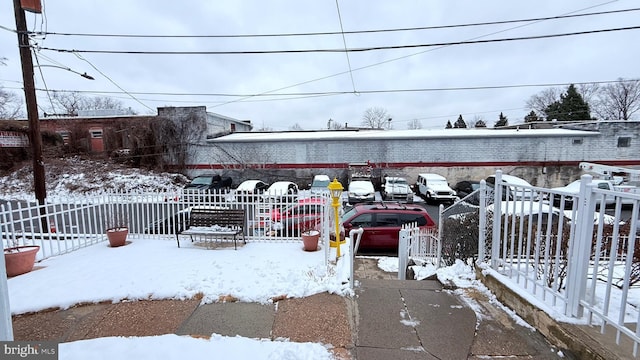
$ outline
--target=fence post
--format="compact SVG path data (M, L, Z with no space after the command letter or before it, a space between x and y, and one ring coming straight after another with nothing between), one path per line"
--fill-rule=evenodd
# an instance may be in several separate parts
M500 239L502 216L502 190L501 181L502 172L501 170L497 170L495 175L493 213L493 220L491 254L491 267L495 270L497 270L499 265L500 247L501 239Z
M483 262L485 257L486 228L486 182L484 179L480 181L479 194L479 224L478 247L478 262Z
M409 230L403 227L400 231L399 236L398 262L398 280L406 280L406 272L408 261L408 250L409 234Z
M0 341L13 341L12 322L8 290L8 283L6 271L4 255L0 259L0 333ZM0 205L0 211L2 214L2 224L8 224L6 209L4 205ZM5 231L2 228L4 225L0 226L0 232ZM2 241L2 246L4 250L4 241Z
M577 201L579 200L576 214L574 238L569 241L568 249L567 288L567 309L568 315L579 318L583 317L583 306L580 305L580 300L585 298L587 278L592 242L594 221L593 220L596 204L596 199L591 182L592 178L589 174L581 175L580 184L580 190Z
M442 243L442 239L441 241L443 230L442 232L443 227L443 223L444 205L440 203L439 208L439 219L437 231L437 245L436 268L440 268L441 264Z

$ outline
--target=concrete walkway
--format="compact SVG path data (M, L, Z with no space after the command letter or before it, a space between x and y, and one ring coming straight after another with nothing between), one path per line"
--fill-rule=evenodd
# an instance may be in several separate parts
M491 304L481 293L471 293L466 295L474 298L473 309L452 291L446 290L436 280L410 281L391 280L398 275L378 270L374 259L359 259L357 273L360 277L360 285L356 290L356 318L357 328L355 346L355 357L359 360L398 359L502 359L506 358L541 359L574 359L570 354L562 354L534 329L517 324L513 317Z

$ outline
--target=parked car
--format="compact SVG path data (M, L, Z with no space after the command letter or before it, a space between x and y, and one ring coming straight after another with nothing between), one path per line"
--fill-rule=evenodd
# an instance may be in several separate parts
M223 177L218 174L208 174L204 175L196 176L190 183L185 186L185 189L206 190L210 190L229 189L232 184L232 179L229 177Z
M310 191L312 195L318 195L325 194L329 192L328 186L331 181L328 175L315 175L312 182L310 187Z
M501 175L502 180L511 186L504 187L509 194L503 195L503 199L530 200L535 200L538 196L538 192L528 187L534 187L530 183L523 179L518 177L506 174ZM490 175L486 180L487 184L493 187L495 183L495 175Z
M418 175L416 186L418 194L427 201L434 202L453 202L459 199L456 192L450 188L446 178L438 174L430 173L423 173Z
M462 199L480 188L480 181L472 180L464 180L458 182L452 189L456 192L457 196Z
M351 204L355 204L363 202L371 202L375 201L375 190L373 184L370 180L354 180L349 183L348 189L348 202Z
M262 201L285 202L292 202L297 199L297 195L299 191L297 184L289 181L276 181L268 187L266 191L262 195Z
M599 179L592 179L592 182L598 189L614 191L618 191L624 193L639 193L640 189L637 187L629 185L614 185L611 180ZM551 190L564 193L565 197L565 207L571 207L573 202L573 195L577 195L580 190L580 180L577 180L563 187L552 188ZM608 194L605 198L605 205L615 205L616 197ZM555 206L560 206L561 196L555 193L553 201ZM624 205L629 205L633 204L633 200L628 198L622 198L620 202ZM599 193L596 197L596 201L599 203L602 199L603 195Z
M270 224L265 226L269 226L274 230L285 236L299 236L302 231L310 229L316 229L323 213L326 202L324 198L313 197L309 198L300 199L295 203L281 209L275 208L270 213Z
M410 186L405 178L401 177L390 177L388 176L384 178L384 182L382 186L382 198L385 200L405 200L409 202L413 202L413 192Z
M234 190L234 194L237 200L242 200L244 199L249 200L253 200L257 198L264 193L269 186L268 184L260 180L245 180Z
M398 251L399 233L402 225L415 222L419 227L423 228L436 227L435 223L423 206L408 204L392 203L384 202L386 203L358 204L342 215L343 226L346 234L353 229L363 228L364 232L362 236L359 249L366 250L391 250Z

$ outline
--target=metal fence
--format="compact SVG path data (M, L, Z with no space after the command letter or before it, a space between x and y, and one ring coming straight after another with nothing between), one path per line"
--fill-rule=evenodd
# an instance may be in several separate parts
M565 316L601 326L602 333L611 326L615 329L618 344L623 334L633 342L633 353L636 357L640 338L639 319L640 289L637 285L640 278L640 247L637 248L640 195L597 188L591 181L591 176L585 174L581 179L580 193L576 194L529 186L518 186L504 182L500 171L495 176L495 190L493 194L493 204L487 205L485 197L481 197L480 211L479 260L499 274L498 278L543 303L545 308L550 308ZM480 192L487 192L488 184L482 183ZM489 226L491 233L483 232Z
M250 194L238 194L233 191L195 192L182 191L172 192L106 192L68 198L64 203L39 205L35 203L12 201L0 206L0 232L2 236L3 248L26 245L40 245L38 260L62 254L106 240L105 232L107 228L124 224L128 227L130 238L174 238L188 221L190 211L196 207L207 207L229 209L244 209L246 214L245 237L248 242L277 242L300 241L300 231L313 227L320 229L323 243L328 244L331 212L331 198L324 194L305 197L289 194L266 197Z
M399 260L398 273L398 280L406 280L406 271L410 260L421 265L430 264L439 267L442 265L441 256L442 251L441 247L440 236L438 229L442 226L431 228L419 228L416 223L404 224L399 233L398 262ZM440 210L442 213L442 206Z

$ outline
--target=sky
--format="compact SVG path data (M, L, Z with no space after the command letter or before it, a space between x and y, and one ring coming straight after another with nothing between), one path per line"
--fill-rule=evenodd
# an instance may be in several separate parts
M482 118L491 127L503 111L511 124L520 123L528 112L525 103L531 96L555 84L565 89L569 83L600 82L639 78L636 65L640 49L634 45L639 29L537 39L453 45L406 47L410 45L425 45L550 35L638 26L638 11L569 18L472 26L457 26L425 30L352 33L359 31L436 27L552 17L637 8L636 2L630 0L508 1L381 1L349 0L303 2L290 0L270 1L247 0L228 2L112 1L106 2L43 1L43 15L27 13L28 29L51 33L35 38L36 87L40 89L78 91L85 96L111 96L140 114L154 114L158 106L206 106L208 111L243 120L251 120L256 129L289 130L296 124L306 130L327 128L329 119L339 124L360 125L364 111L375 107L387 110L393 129L406 129L410 123L417 120L422 128L443 128L448 120L455 121L460 113L467 122ZM20 63L12 1L0 4L0 41L6 66L0 66L0 86L22 95ZM255 53L275 50L360 49L373 47L401 47L368 51ZM37 92L41 111L51 111L51 103L45 90ZM305 34L331 33L327 35L237 37L241 35ZM81 36L77 34L130 35L158 35L154 37ZM93 82L54 66L94 76ZM87 51L138 51L146 54L99 53ZM232 35L236 37L201 37L205 35ZM242 54L222 54L218 52L246 52ZM147 54L154 51L177 54Z

